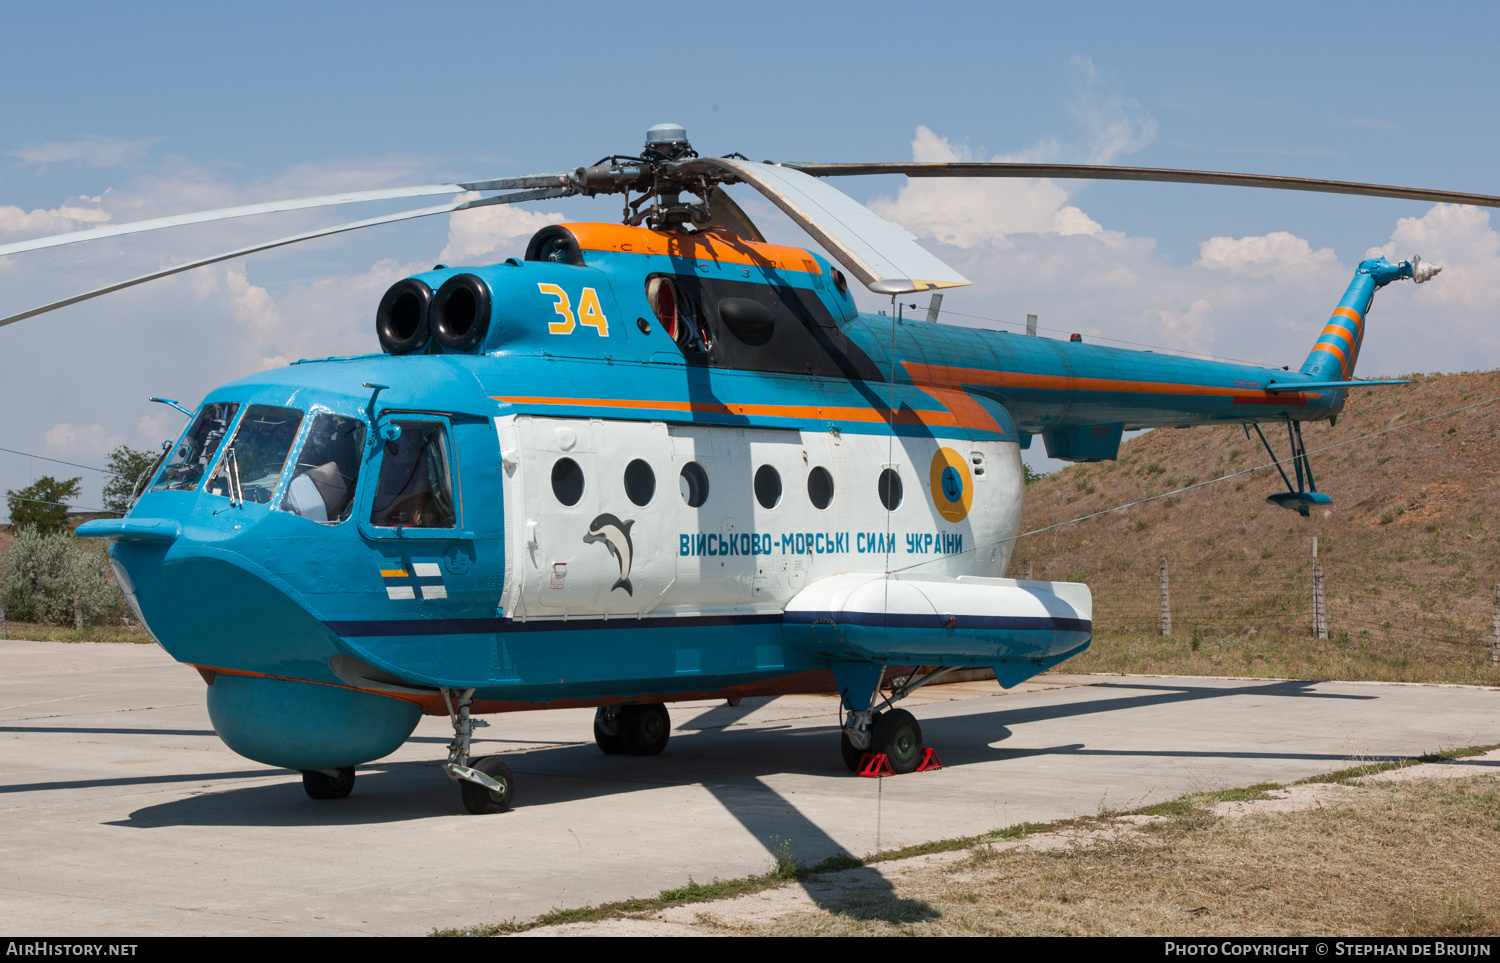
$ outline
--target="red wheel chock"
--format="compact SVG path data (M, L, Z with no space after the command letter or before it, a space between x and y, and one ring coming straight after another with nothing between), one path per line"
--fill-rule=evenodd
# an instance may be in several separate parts
M876 778L896 774L890 765L886 755L882 753L865 753L862 757L857 775L861 777ZM932 748L925 748L922 759L914 771L921 772L936 770L944 768Z
M922 772L941 769L944 768L932 748L929 747L924 749L924 754L922 760L915 770L917 772Z

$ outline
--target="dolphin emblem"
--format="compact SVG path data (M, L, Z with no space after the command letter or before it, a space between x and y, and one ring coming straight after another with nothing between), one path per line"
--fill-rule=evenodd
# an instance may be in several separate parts
M618 560L620 567L620 578L611 586L611 590L622 588L633 597L633 589L629 578L633 557L633 545L629 534L635 520L623 521L611 514L605 513L599 515L590 523L588 533L584 538L585 542L603 541L609 550Z

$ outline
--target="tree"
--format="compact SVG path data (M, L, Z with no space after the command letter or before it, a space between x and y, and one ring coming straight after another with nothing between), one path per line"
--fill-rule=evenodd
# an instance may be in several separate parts
M103 507L109 511L124 514L128 511L137 487L145 480L143 476L155 466L160 453L138 450L122 445L112 451L108 457L109 479L103 489Z
M43 475L30 486L17 490L6 490L13 530L31 526L43 534L63 531L66 526L67 500L79 496L81 477L64 481Z
M35 525L17 530L8 551L0 554L0 605L5 608L9 618L19 621L66 625L72 623L75 601L87 624L118 624L118 619L128 611L124 599L112 580L106 551L101 544L83 542L64 532L43 535Z

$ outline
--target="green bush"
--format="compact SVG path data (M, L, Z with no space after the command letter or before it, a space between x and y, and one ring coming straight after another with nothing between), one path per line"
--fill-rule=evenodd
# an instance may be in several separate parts
M0 557L0 606L4 607L8 619L68 626L73 622L75 595L82 610L85 624L117 624L121 617L128 614L128 607L113 581L103 546L79 541L68 533L43 534L29 526L15 531L9 552Z

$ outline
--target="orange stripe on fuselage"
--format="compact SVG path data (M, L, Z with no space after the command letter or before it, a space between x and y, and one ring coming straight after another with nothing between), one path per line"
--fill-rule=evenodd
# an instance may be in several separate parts
M1359 313L1353 309L1343 306L1334 309L1333 316L1337 317L1340 316L1348 318L1354 322L1357 328L1362 327L1363 319Z
M967 385L1062 391L1088 391L1232 398L1235 404L1282 404L1302 406L1308 398L1302 393L1275 395L1268 392L1251 392L1241 389L1188 384L1016 373L903 362L905 368L919 388L930 391L929 386L959 387Z
M894 419L897 424L922 424L935 427L963 427L1005 434L999 423L965 389L969 385L1064 391L1091 391L1229 398L1236 405L1304 406L1308 399L1307 393L1274 393L1199 385L1012 373L902 362L916 386L949 409L945 412L902 409ZM891 421L888 409L871 407L774 405L533 396L492 396L493 400L506 404L617 409L793 419L808 419L878 423Z
M888 409L838 406L763 405L707 402L647 401L642 400L524 396L492 396L493 400L509 404L607 408L756 417L885 423L890 421ZM961 423L954 414L946 411L920 411L903 408L895 419L898 424L921 424L938 427L958 427Z
M805 249L743 240L725 229L717 228L691 234L652 231L648 229L617 224L585 222L561 225L574 235L581 250L660 255L694 261L706 261L763 266L785 271L822 274L822 268Z

